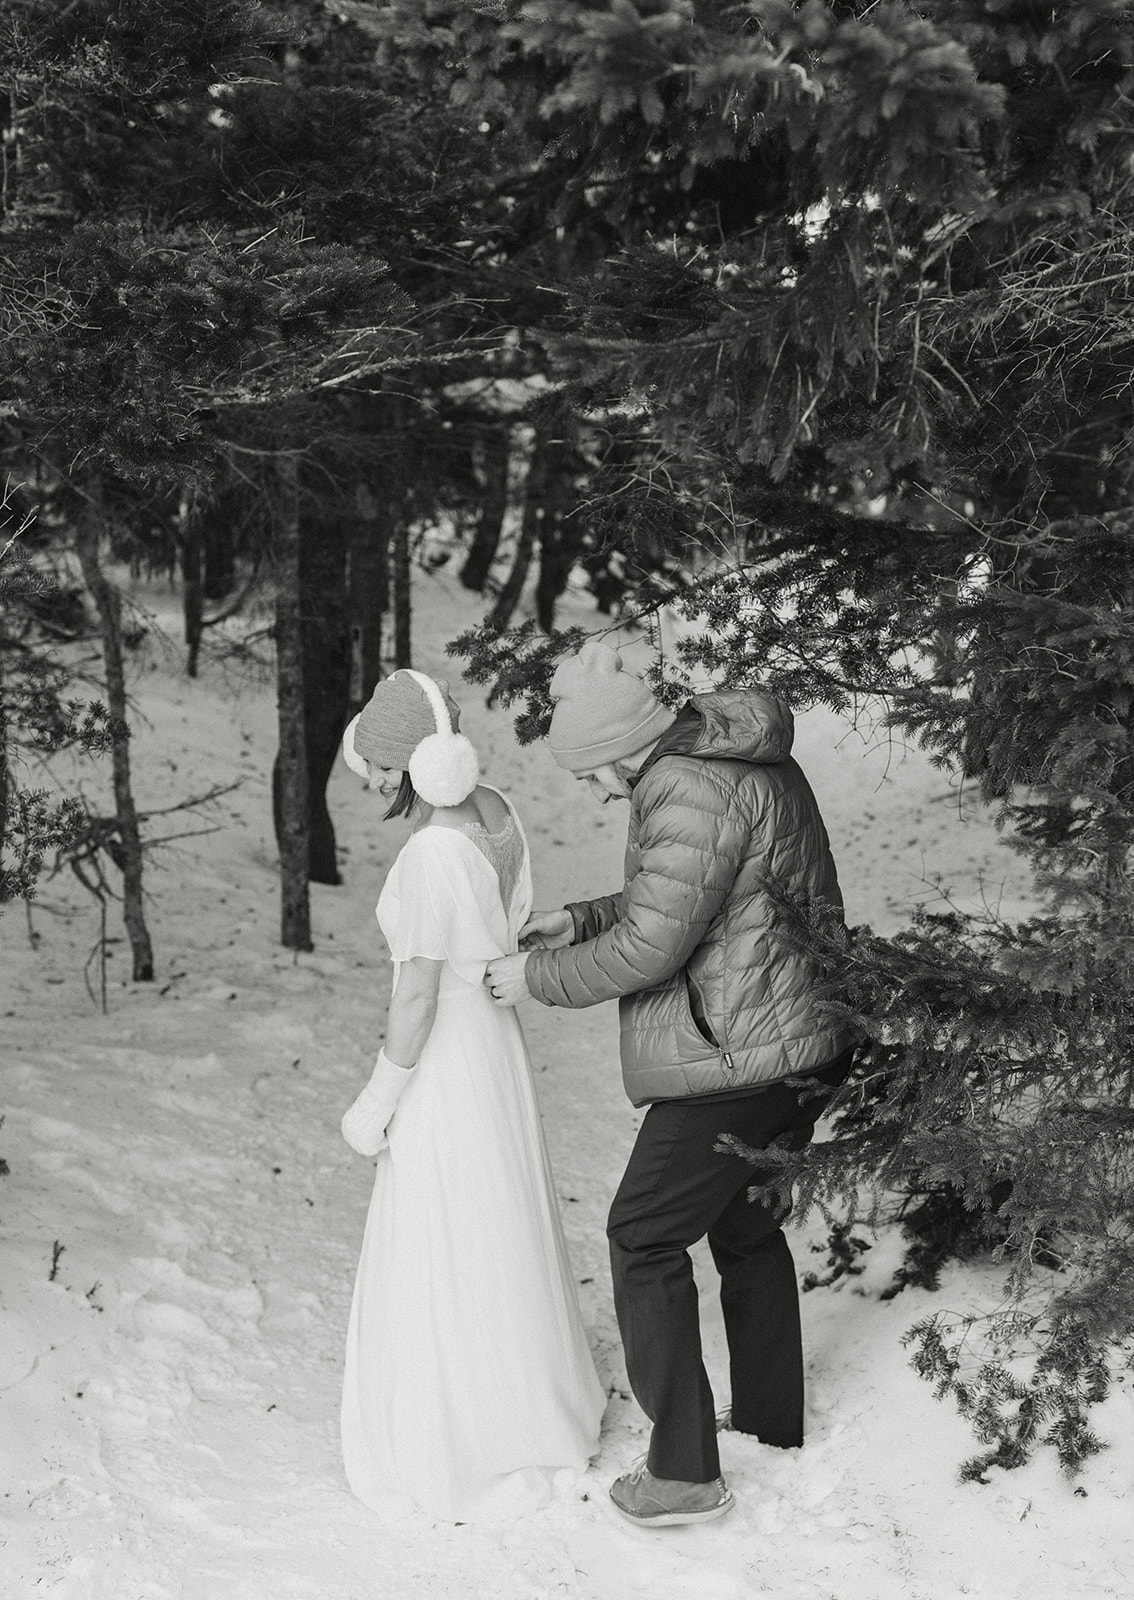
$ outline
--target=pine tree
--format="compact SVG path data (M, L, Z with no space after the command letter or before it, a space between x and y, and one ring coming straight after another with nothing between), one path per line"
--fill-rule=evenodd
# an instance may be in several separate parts
M969 0L909 5L614 1L510 8L495 30L536 89L524 103L545 138L541 170L560 184L559 224L609 239L605 265L563 282L555 316L560 385L577 406L619 407L648 442L618 486L623 539L644 544L660 529L674 552L703 547L691 573L653 574L630 598L640 619L669 604L702 626L657 678L659 691L679 699L684 666L852 713L873 697L947 769L974 777L1035 869L1037 915L1017 924L929 913L896 938L841 934L786 903L782 912L829 962L832 1001L855 1018L866 1044L836 1111L837 1140L782 1163L777 1179L830 1206L862 1190L925 1196L974 1220L970 1232L1010 1259L1011 1311L949 1331L936 1318L915 1333L919 1369L960 1402L987 1448L973 1466L1017 1464L1042 1439L1074 1470L1096 1445L1084 1418L1134 1331L1134 1257L1131 1253L1131 885L1132 371L1131 289L1134 7L1115 0L1052 9ZM546 727L548 673L572 639L478 630L463 640L473 674L526 701L521 738ZM1033 1376L1009 1381L1003 1354L1032 1341ZM469 91L493 98L476 51L467 51ZM615 504L613 473L591 485L598 515ZM974 1378L962 1364L982 1328L988 1358Z
M67 748L100 754L128 737L128 727L115 723L102 703L76 698L69 674L48 644L53 632L58 633L61 615L69 611L63 630L71 635L85 620L75 616L70 596L48 562L35 560L25 549L35 520L10 488L0 503L0 908L16 898L33 899L49 853L70 850L90 825L86 808L76 796L58 797L45 787L26 787L32 761L49 763L52 756Z
M67 504L103 622L112 716L125 716L125 685L114 647L118 598L105 577L102 552L125 555L147 498L206 493L241 452L285 456L338 429L321 398L405 346L407 298L391 284L386 265L364 241L312 230L297 201L306 173L279 166L263 134L289 116L288 52L293 22L248 0L231 0L203 9L189 0L154 10L136 0L111 0L65 9L22 0L5 16L3 45L13 73L4 205L6 437L10 458ZM137 978L153 970L141 910L141 838L132 819L124 751L118 750L117 820ZM302 715L302 702L281 708L284 720ZM349 113L353 96L346 90L338 102Z
M471 518L479 508L466 466L471 451L500 427L496 403L469 400L469 382L523 381L545 357L511 337L540 295L530 277L500 275L517 228L512 194L498 186L500 155L517 147L503 101L488 122L388 43L386 8L299 0L272 10L241 0L202 10L187 0L150 19L140 0L106 0L67 11L22 0L7 27L16 74L7 204L16 359L12 374L22 393L12 448L45 457L39 469L72 486L116 512L107 532L115 553L153 559L152 504L165 500L160 560L175 551L184 575L189 670L195 669L207 622L201 591L204 533L219 528L213 510L240 480L253 480L271 500L280 479L257 464L301 451L298 501L304 610L335 621L334 645L307 663L306 680L326 684L352 658L355 702L330 709L305 691L283 714L306 716L309 871L322 881L337 882L333 834L324 801L329 724L347 720L380 671L380 601L393 587L400 604L392 654L402 663L411 657L405 569L420 522L454 506ZM355 526L336 581L326 531L361 492L382 516L339 518ZM543 611L552 605L554 539L549 536ZM305 627L301 647L310 653L323 638ZM288 519L260 517L261 534ZM294 818L277 835L302 832Z

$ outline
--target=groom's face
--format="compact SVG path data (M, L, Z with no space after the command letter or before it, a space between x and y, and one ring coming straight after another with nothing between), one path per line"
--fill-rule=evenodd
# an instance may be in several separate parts
M630 785L621 763L601 765L592 771L577 774L579 781L586 783L597 801L604 805L613 799L628 799L631 793Z

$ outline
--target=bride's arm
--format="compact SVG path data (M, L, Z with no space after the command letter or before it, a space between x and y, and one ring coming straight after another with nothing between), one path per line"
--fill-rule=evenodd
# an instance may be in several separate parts
M407 1068L415 1064L431 1031L435 1017L440 975L445 962L424 957L414 957L402 965L390 1004L386 1030L385 1053L391 1061Z
M341 1119L343 1137L360 1155L375 1156L386 1144L386 1130L431 1029L436 1011L439 980L444 961L415 957L403 964L388 1013L386 1047L380 1050L370 1079Z

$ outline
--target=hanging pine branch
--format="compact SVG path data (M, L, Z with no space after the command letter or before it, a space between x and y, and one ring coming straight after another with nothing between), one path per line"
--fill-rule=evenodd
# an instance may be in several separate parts
M587 514L633 546L669 530L673 557L700 543L701 556L636 582L624 597L629 616L675 607L690 623L668 690L691 668L852 713L881 696L887 720L999 805L1005 833L1033 866L1037 913L1017 924L942 909L890 940L859 929L848 940L805 914L798 933L829 961L832 1002L854 1018L864 1042L859 1069L836 1103L834 1140L782 1161L778 1179L841 1220L864 1190L914 1225L914 1197L973 1220L965 1237L1006 1257L1011 1303L1003 1313L953 1330L930 1324L914 1333L920 1369L963 1408L983 1443L976 1469L1016 1464L1041 1442L1074 1470L1096 1446L1087 1417L1134 1332L1131 1239L1134 769L1131 764L1134 455L1134 194L1129 171L1134 8L1118 0L1045 10L983 4L709 4L619 3L510 8L497 31L516 48L508 68L536 90L516 101L546 142L535 180L559 186L547 214L581 237L604 233L600 265L565 273L540 331L557 358L561 403L633 418L642 447L625 473L601 481ZM568 640L522 632L465 635L472 673L525 700L524 738L545 727L547 674ZM483 45L463 54L467 89L492 105Z

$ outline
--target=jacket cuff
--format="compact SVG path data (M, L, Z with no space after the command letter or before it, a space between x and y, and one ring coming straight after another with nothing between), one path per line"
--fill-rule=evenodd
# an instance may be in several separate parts
M528 952L524 970L524 977L530 996L545 1006L554 1006L556 1002L545 994L541 980L546 969L553 966L555 950L533 950Z

